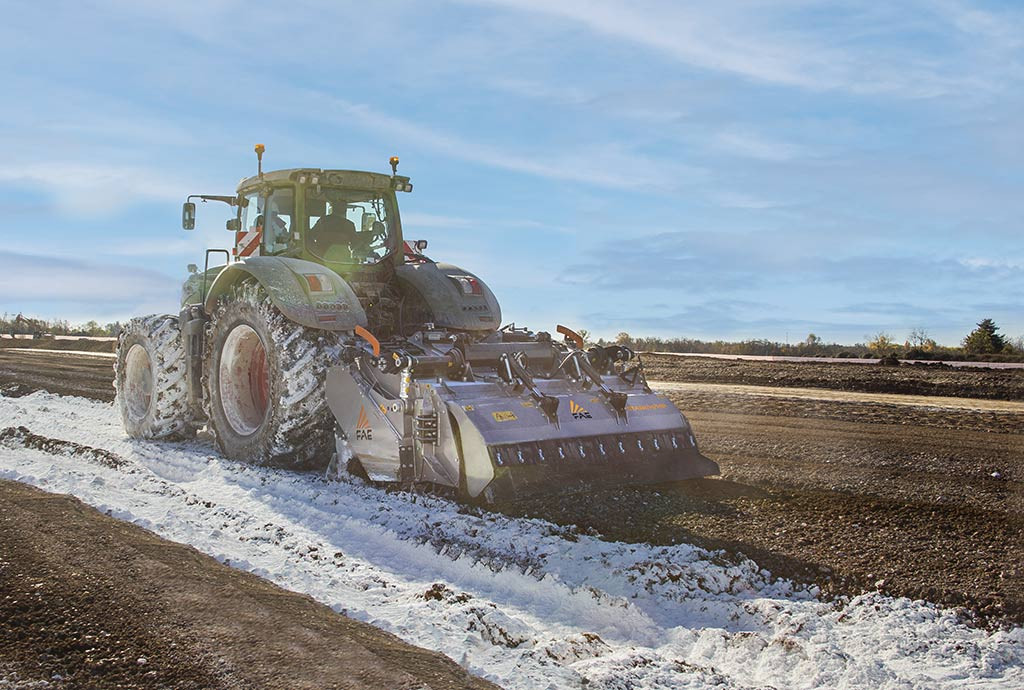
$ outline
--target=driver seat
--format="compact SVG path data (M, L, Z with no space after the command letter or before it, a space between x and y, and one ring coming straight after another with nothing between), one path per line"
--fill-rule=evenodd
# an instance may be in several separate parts
M331 213L322 217L316 222L311 230L311 243L314 251L319 255L323 256L331 247L340 245L349 249L356 238L356 229L354 223L341 214Z

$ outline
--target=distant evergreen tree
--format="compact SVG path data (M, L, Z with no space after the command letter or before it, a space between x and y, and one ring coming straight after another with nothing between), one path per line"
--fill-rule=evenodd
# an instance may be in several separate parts
M992 319L987 318L977 324L977 328L964 338L962 343L965 350L970 353L979 354L997 353L1002 351L1006 344L1004 336L998 333L998 327Z

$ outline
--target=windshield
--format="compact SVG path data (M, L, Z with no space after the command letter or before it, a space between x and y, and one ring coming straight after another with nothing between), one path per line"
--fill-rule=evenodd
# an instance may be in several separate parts
M309 224L306 240L306 250L327 262L342 262L366 264L377 263L388 255L394 247L393 221L389 201L384 197L373 192L323 187L318 190L310 186L305 193L305 206Z

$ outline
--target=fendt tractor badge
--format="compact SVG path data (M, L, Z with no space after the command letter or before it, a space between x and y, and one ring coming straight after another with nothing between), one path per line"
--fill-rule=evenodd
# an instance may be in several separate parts
M355 436L356 440L364 440L368 441L372 440L372 429L368 418L364 406L361 407L356 427Z

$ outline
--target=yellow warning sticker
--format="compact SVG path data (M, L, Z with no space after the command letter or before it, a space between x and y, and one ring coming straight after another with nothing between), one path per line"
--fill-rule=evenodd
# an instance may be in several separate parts
M521 401L521 406L525 408L534 408L535 406L533 402L531 401L523 401L522 403Z
M462 408L466 411L473 411L474 409L473 405L466 405Z
M492 413L494 420L498 422L504 422L513 421L517 420L517 416L513 412L509 410L503 411L497 411Z
M631 405L627 407L628 410L633 411L641 411L661 409L667 409L667 403L656 403L658 404L635 405Z

